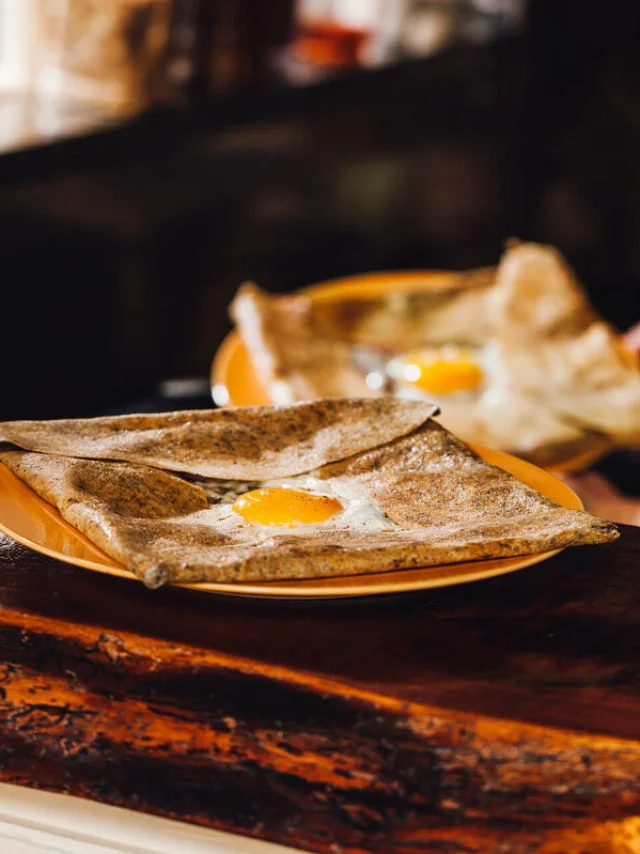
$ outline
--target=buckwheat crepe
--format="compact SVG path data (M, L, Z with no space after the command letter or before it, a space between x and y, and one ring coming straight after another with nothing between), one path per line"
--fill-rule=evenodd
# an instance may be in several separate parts
M252 282L246 282L239 289L230 307L230 312L249 351L254 368L273 402L280 404L326 397L381 396L382 390L366 384L366 362L376 358L375 347L388 348L420 346L426 341L441 344L457 341L476 344L483 341L490 331L486 309L486 293L495 276L495 268L480 268L462 273L442 273L435 282L431 277L429 289L402 290L379 297L352 295L329 301L314 301L308 295L272 296Z
M439 422L465 440L509 452L546 467L588 452L603 452L617 445L640 443L640 363L625 347L620 334L593 311L585 292L562 256L553 247L511 240L496 268L485 268L462 274L444 274L441 282L429 290L402 291L360 298L354 294L322 301L303 294L292 296L271 295L250 283L241 286L229 310L248 352L255 371L271 399L280 403L357 394L371 396L407 396L433 400L441 410ZM484 369L483 383L473 392L429 397L388 376L389 357L426 348L437 349L447 344L466 348Z
M244 582L349 575L542 552L573 545L610 542L619 536L615 526L586 512L564 509L502 470L483 461L474 451L432 419L435 410L426 403L388 399L323 400L284 406L77 419L0 423L1 462L60 512L67 521L151 588L174 582ZM239 497L260 491L271 498L295 488L314 502L318 496L332 496L342 509L330 518L294 527L270 523L268 500L258 525L235 510Z

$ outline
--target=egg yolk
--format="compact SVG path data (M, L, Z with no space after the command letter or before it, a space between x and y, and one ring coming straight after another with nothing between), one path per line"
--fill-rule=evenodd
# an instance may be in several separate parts
M292 528L302 524L322 523L342 510L342 504L335 498L286 487L263 487L244 494L236 499L232 509L250 523L266 526L284 526Z
M404 377L407 381L425 391L437 395L472 390L481 382L483 375L482 369L468 357L463 354L456 355L449 358L439 355L431 360L420 353L411 355L407 358L403 372Z

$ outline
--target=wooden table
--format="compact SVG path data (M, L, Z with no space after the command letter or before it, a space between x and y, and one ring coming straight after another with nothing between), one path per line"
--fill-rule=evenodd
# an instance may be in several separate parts
M621 539L609 546L575 548L541 564L495 579L415 594L303 603L222 597L175 589L149 591L137 582L99 575L37 554L2 536L0 545L0 781L58 792L316 852L400 852L404 854L488 852L599 854L640 850L640 528L623 527Z

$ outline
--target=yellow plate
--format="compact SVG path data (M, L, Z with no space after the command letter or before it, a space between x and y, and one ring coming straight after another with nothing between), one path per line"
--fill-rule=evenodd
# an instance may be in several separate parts
M232 330L222 342L213 358L210 374L211 391L214 402L221 406L252 406L272 403L267 392L255 374L248 352L238 333ZM445 288L456 274L448 271L420 271L394 271L362 274L323 282L303 288L301 292L308 294L316 301L330 301L348 292L349 296L373 297L393 286L394 291L415 289L419 287L438 289ZM590 438L586 447L577 453L550 466L550 470L560 473L567 473L584 470L610 450L610 443L604 439Z
M538 563L557 554L559 550L518 557L476 561L375 574L296 581L231 584L219 583L184 584L178 586L206 592L266 597L321 598L385 594L439 587L469 582L507 573ZM121 565L105 554L62 518L58 511L42 499L0 463L0 529L19 542L43 554L86 569L130 579L136 578ZM488 462L500 467L564 507L574 509L583 509L580 499L565 483L546 471L503 452L476 447L476 451Z

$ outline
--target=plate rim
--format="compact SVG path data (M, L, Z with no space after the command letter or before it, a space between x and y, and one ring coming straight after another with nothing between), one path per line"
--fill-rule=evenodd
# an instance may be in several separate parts
M311 579L237 583L224 582L172 583L166 586L205 593L255 598L308 600L363 597L394 594L459 585L510 573L544 561L562 552L562 548L553 550L525 555L394 570L382 573L367 573ZM7 482L15 489L22 490L29 500L35 502L48 519L98 556L98 561L64 553L23 534L5 522L0 507L0 531L30 549L46 556L80 568L141 583L140 579L100 549L62 517L57 509L47 502L0 462L0 492L7 489ZM469 443L469 447L485 459L495 465L497 460L513 464L517 470L528 470L559 488L564 499L561 505L571 509L584 509L582 501L572 488L553 473L509 454ZM436 572L445 573L445 577L424 578L425 573Z

